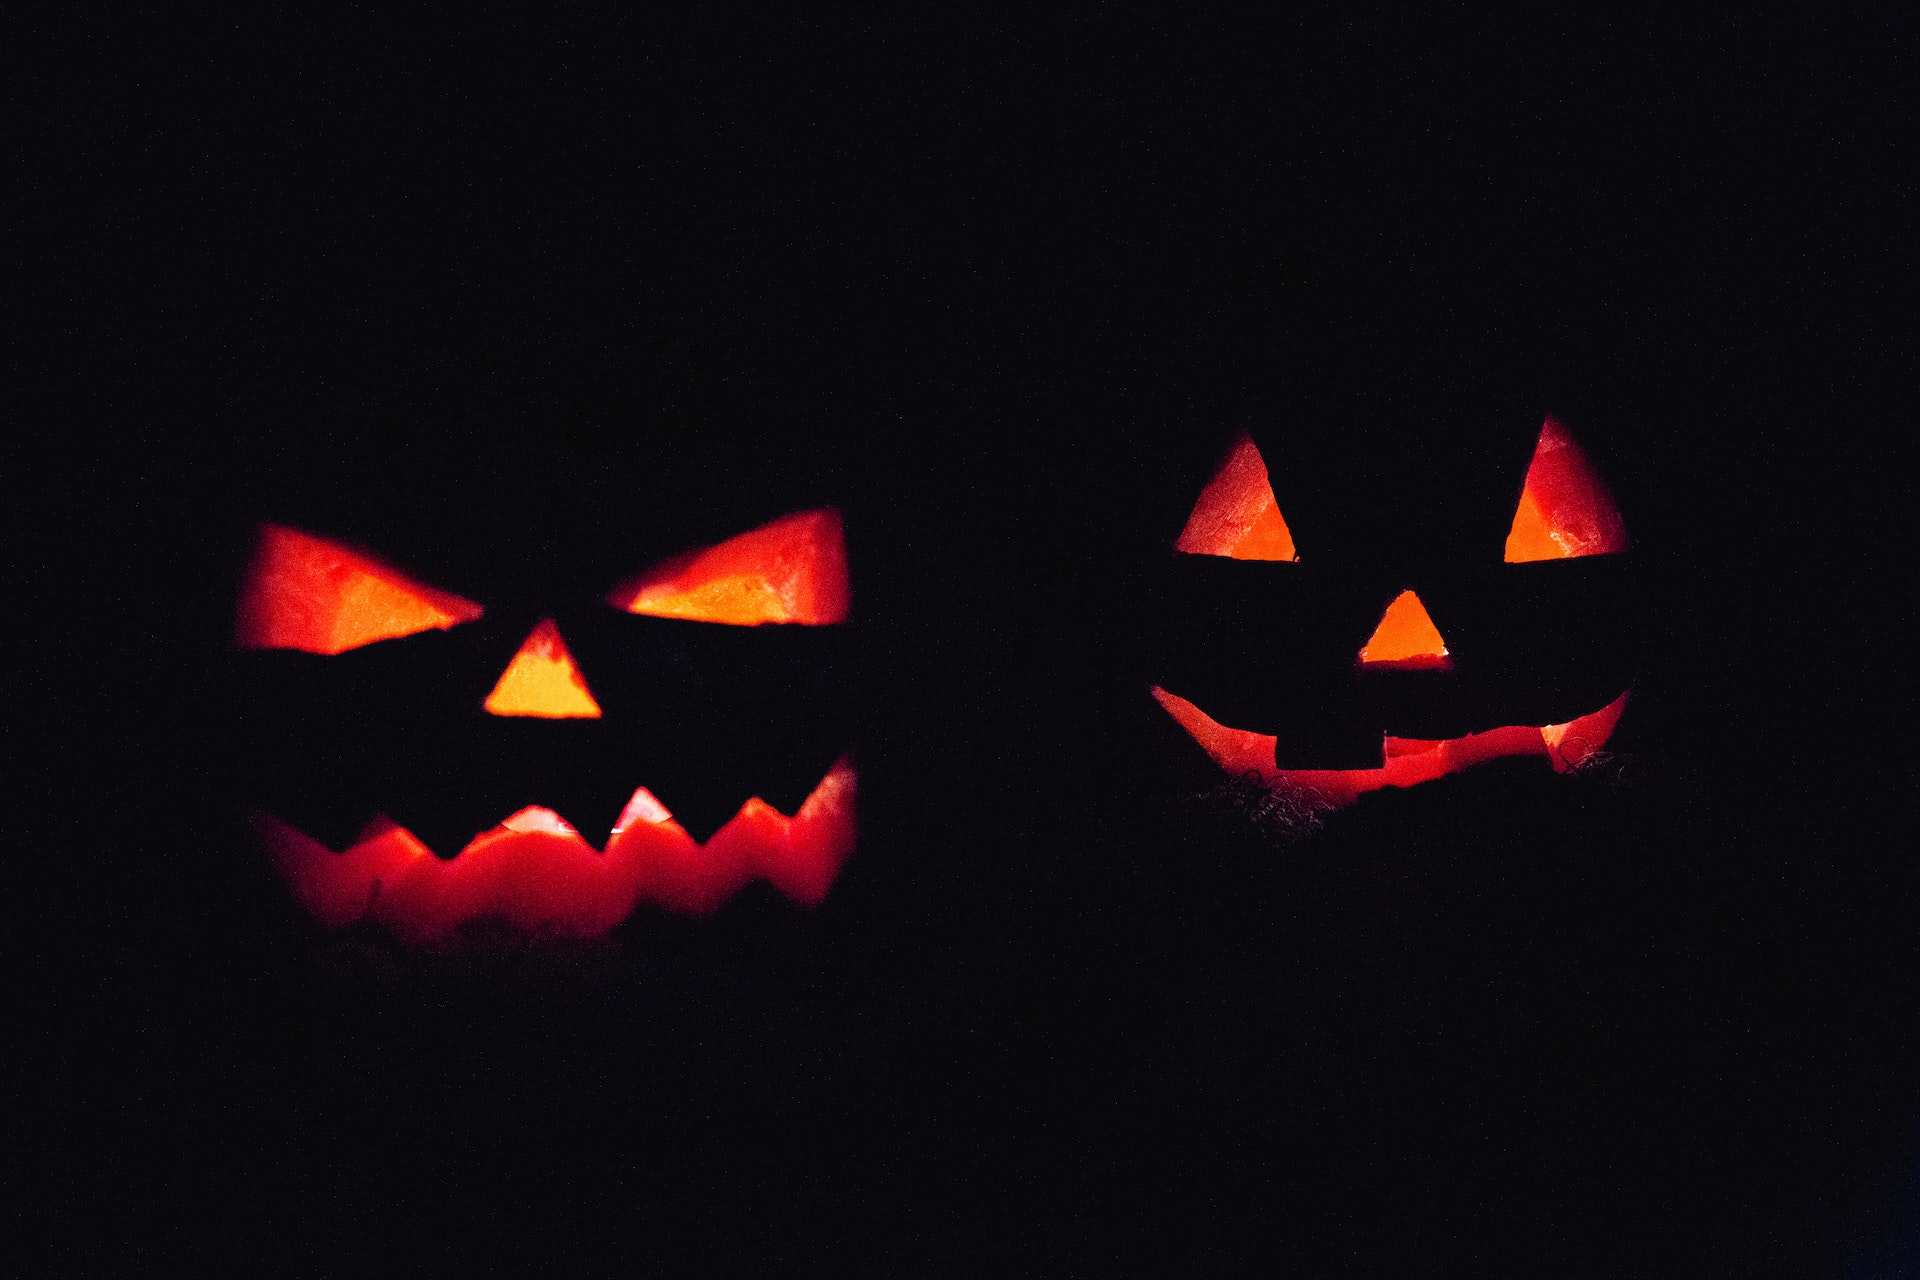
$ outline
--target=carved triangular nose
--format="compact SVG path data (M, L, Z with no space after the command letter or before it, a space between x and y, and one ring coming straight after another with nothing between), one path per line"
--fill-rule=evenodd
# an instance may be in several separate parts
M533 629L502 674L483 705L485 710L494 715L548 718L598 718L603 714L560 636L556 622L545 618Z
M1389 604L1372 635L1360 652L1358 661L1365 666L1428 670L1450 670L1452 664L1443 638L1414 591L1406 589Z

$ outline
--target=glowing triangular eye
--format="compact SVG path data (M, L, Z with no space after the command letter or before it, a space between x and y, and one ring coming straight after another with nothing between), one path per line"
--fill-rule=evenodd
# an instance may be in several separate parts
M836 508L823 508L789 515L710 547L683 553L616 587L607 598L611 604L630 613L745 626L773 623L826 625L844 622L849 614L850 596L842 521Z
M1525 562L1620 552L1628 549L1624 524L1606 486L1566 427L1550 415L1543 424L1505 547L1505 562Z
M602 713L551 618L541 621L527 637L483 704L485 710L494 715L546 718L599 718Z
M262 524L243 584L235 621L235 643L246 649L290 649L331 656L379 641L407 636L431 629L444 629L480 618L482 607L458 596L423 585L371 556L330 540L274 524Z
M1392 667L1404 669L1450 669L1452 664L1443 638L1416 594L1406 589L1390 603L1372 635L1360 652L1359 660L1362 665Z
M1273 495L1266 465L1249 433L1243 430L1233 443L1224 462L1203 489L1175 545L1177 551L1247 560L1294 561L1298 559L1292 536Z

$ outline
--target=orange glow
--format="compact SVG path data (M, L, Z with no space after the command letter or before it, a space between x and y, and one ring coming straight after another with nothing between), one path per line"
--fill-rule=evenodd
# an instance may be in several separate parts
M1543 726L1542 733L1556 771L1565 772L1581 764L1596 751L1600 750L1610 737L1625 709L1628 695L1624 694L1603 709L1564 724Z
M744 626L772 623L823 625L845 622L851 606L843 527L839 511L831 507L791 514L715 545L677 555L613 589L608 602L631 613Z
M1155 698L1222 768L1236 775L1253 773L1270 782L1276 773L1275 754L1278 737L1229 728L1214 721L1191 702L1154 685L1151 691Z
M1278 768L1275 763L1275 737L1221 726L1193 704L1156 686L1152 695L1222 768L1234 774L1253 774L1268 785L1287 783L1311 789L1333 806L1351 805L1361 794L1388 786L1409 787L1501 757L1536 755L1546 757L1556 772L1566 773L1606 744L1628 702L1625 693L1603 709L1558 726L1504 726L1452 739L1424 740L1383 737L1382 766L1376 769L1319 770Z
M333 541L275 524L262 524L240 594L234 633L237 645L249 649L290 649L331 656L381 640L399 638L431 629L445 629L481 617L481 606L455 595L428 587L368 555Z
M485 710L494 715L550 718L599 718L602 712L565 645L552 618L538 623L510 662L483 704Z
M1404 669L1451 669L1451 661L1443 639L1417 595L1411 590L1405 590L1390 603L1371 637L1359 653L1359 662L1369 666L1387 666Z
M1298 559L1293 539L1272 492L1267 467L1248 431L1240 432L1223 463L1203 489L1175 546L1177 551L1247 560L1294 561Z
M696 843L656 798L641 789L600 852L552 810L528 808L470 841L456 858L443 861L403 827L376 820L355 844L340 854L271 815L255 814L252 827L291 891L316 921L330 930L370 921L407 944L428 945L448 941L463 924L495 919L526 935L597 937L617 927L643 901L681 914L710 914L752 879L764 879L793 900L812 907L824 899L852 851L855 839L856 775L845 756L832 766L792 818L753 797L703 845Z
M1607 487L1564 425L1550 415L1543 424L1505 547L1505 562L1524 562L1620 552L1628 548L1624 525Z

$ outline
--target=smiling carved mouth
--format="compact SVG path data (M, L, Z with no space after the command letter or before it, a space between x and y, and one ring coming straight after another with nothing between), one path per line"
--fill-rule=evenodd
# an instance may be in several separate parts
M332 930L364 921L379 925L404 943L432 943L477 920L499 920L523 934L598 937L612 931L643 901L682 914L710 914L753 879L764 879L788 897L809 907L823 900L851 852L855 835L855 772L845 756L833 765L791 818L754 796L703 844L696 842L647 789L637 789L600 850L551 809L526 807L469 841L455 858L441 859L407 829L379 816L346 850L338 852L271 814L255 812L250 825L294 895L319 923Z
M1626 692L1598 711L1563 724L1543 726L1504 726L1451 739L1412 739L1383 736L1382 767L1371 769L1283 769L1276 766L1277 737L1234 729L1214 721L1191 702L1154 685L1152 695L1220 766L1233 774L1254 774L1265 784L1288 783L1316 791L1327 803L1341 807L1355 802L1360 794L1388 786L1408 788L1497 758L1544 755L1556 772L1568 773L1600 749L1611 735L1629 699Z

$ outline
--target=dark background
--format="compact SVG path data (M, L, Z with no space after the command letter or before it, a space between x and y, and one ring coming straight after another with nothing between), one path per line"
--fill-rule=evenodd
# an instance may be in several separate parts
M232 1255L282 1272L402 1256L430 1266L588 1258L641 1267L856 1264L907 1272L1209 1270L1249 1253L1284 1269L1908 1274L1917 1244L1913 888L1900 818L1910 801L1905 392L1883 375L1912 345L1894 232L1909 187L1898 32L1800 27L1478 29L1451 21L1225 38L1103 20L999 29L641 21L579 14L540 22L131 25L51 32L13 93L28 215L13 252L27 385L13 463L23 684L52 708L14 726L31 759L17 866L25 990L14 1233L76 1266ZM560 509L576 472L584 490L652 495L662 515L623 515L647 539L799 494L846 510L856 595L847 708L861 765L862 845L832 899L810 916L753 893L705 925L641 914L609 944L418 956L308 927L236 836L228 610L248 528L286 502L447 514L438 538L471 552ZM1646 639L1618 769L1570 780L1503 766L1363 803L1304 844L1279 844L1197 797L1218 779L1145 695L1168 543L1237 425L1279 442L1376 405L1365 461L1409 487L1440 483L1486 388L1565 417L1603 466L1634 536Z

